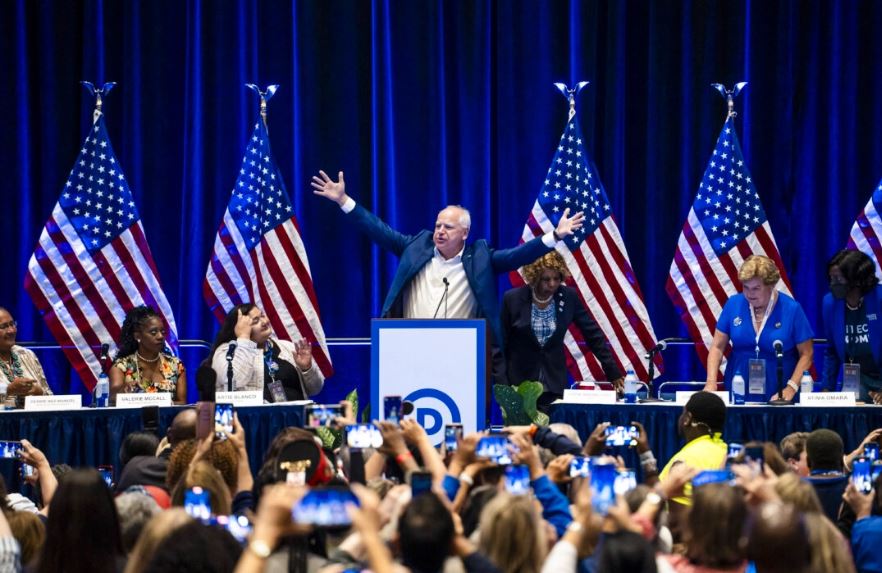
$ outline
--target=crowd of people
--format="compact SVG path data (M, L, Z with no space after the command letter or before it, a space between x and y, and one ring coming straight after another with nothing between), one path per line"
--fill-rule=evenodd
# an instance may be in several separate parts
M624 474L622 447L609 445L606 424L600 425L582 442L573 428L565 425L505 427L497 437L483 432L460 436L454 448L433 446L424 428L412 419L374 422L383 439L379 448L325 448L313 431L286 427L267 445L260 468L250 468L245 429L234 416L232 432L219 431L197 440L195 410L182 409L162 437L144 430L126 436L119 453L118 479L109 485L95 469L71 468L59 460L48 460L37 445L22 439L21 464L32 469L19 492L0 491L0 571L50 572L281 571L319 572L374 571L521 573L743 572L832 573L882 570L882 507L875 494L882 477L866 492L856 476L872 450L878 453L882 429L873 431L852 451L846 452L840 436L827 429L789 435L779 443L728 444L723 433L727 406L714 393L698 392L685 405L677 427L685 445L669 460L656 460L646 430L638 423L632 458L639 461L632 480L601 504L607 488L599 486L601 469L614 463L617 474ZM481 439L502 437L512 462L502 466L482 454ZM343 403L342 415L332 422L342 431L356 419L348 403Z

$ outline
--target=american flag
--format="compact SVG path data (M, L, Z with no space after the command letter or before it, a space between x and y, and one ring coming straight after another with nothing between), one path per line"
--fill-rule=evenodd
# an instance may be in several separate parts
M113 347L120 337L121 326L127 311L138 305L148 305L157 310L165 322L169 345L177 349L176 325L170 306L163 292L158 275L131 192L112 149L103 115L99 111L58 200L45 226L29 263L24 286L86 387L93 387L102 370L99 360L100 346L105 343Z
M849 248L857 249L871 256L876 261L876 274L881 280L880 265L882 261L882 244L879 243L882 236L882 217L879 216L882 209L882 182L880 182L864 209L857 217L850 233L848 244Z
M778 289L792 296L789 280L756 189L744 160L731 115L726 121L719 136L680 236L666 285L666 291L677 308L695 343L697 352L705 366L717 319L726 301L741 290L737 272L745 258L751 255L765 255L774 260L781 274Z
M585 215L584 227L557 245L557 250L563 257L572 276L566 283L577 290L588 312L601 328L612 348L612 352L622 371L632 368L640 379L646 380L648 375L645 353L657 343L639 286L605 192L595 167L588 156L575 112L571 111L569 120L563 133L537 199L528 218L521 238L523 242L552 231L567 207L572 212L583 211ZM604 372L593 354L583 353L584 339L576 326L571 325L565 339L568 368L574 380L605 380ZM523 279L517 272L510 275L513 285L523 285ZM662 359L656 354L657 375L662 371Z
M272 156L266 125L261 119L255 127L247 148L229 204L219 227L203 286L204 298L220 322L235 305L250 302L261 308L269 319L276 335L284 339L297 340L304 338L314 345L312 358L327 378L333 370L320 318L308 260L297 221L279 170Z

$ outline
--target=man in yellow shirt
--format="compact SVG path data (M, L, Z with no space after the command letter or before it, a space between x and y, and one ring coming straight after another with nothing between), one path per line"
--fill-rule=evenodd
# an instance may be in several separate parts
M673 466L681 463L698 470L720 469L724 467L728 448L722 437L726 414L726 404L715 394L702 391L691 396L678 420L678 434L687 442L666 464L659 476L659 480L664 480ZM678 525L679 517L685 514L691 503L692 483L685 485L683 496L673 497L668 505L671 521L671 528L676 538L679 529Z

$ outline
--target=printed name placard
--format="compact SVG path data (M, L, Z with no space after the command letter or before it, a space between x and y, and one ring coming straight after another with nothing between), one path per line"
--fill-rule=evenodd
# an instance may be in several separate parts
M680 405L685 405L694 393L698 393L695 391L677 391L675 394L675 404ZM725 404L729 405L729 391L714 391L713 394L715 394L721 398Z
M616 404L616 392L613 390L592 390L570 389L565 389L563 395L563 402L568 403L593 404Z
M34 396L26 396L25 401L24 410L29 411L42 411L65 410L78 409L82 407L82 396L78 394L76 395L56 395Z
M121 408L135 408L149 406L158 406L163 407L172 405L172 394L168 392L162 393L136 393L118 394L116 397L116 407Z
M225 391L216 393L215 400L216 403L230 403L238 407L263 405L263 390L249 390L247 391L237 391L229 392Z
M854 392L812 392L800 396L800 405L808 407L852 407L856 406L856 400Z

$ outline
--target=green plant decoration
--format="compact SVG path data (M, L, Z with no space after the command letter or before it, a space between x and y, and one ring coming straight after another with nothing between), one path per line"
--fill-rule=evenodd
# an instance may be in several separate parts
M344 437L344 430L330 427L320 427L316 429L317 436L321 439L324 448L331 449L335 449L342 446ZM353 389L345 398L352 406L352 411L355 418L358 419L359 405L359 401L357 389ZM362 413L362 420L364 424L365 422L369 407L368 405Z
M537 401L544 391L542 384L535 381L525 381L516 386L497 384L493 386L493 393L501 409L505 425L529 425L534 423L540 426L548 425L550 420L547 414L537 411Z

